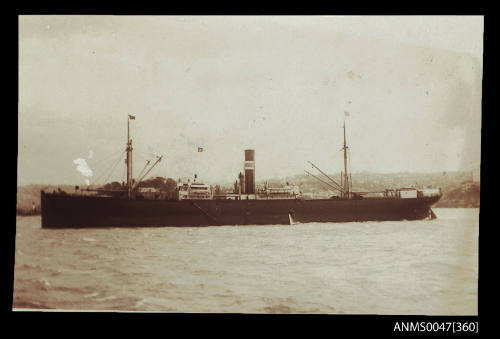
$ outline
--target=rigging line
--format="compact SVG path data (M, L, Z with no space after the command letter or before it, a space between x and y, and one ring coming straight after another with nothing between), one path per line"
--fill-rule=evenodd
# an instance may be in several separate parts
M104 169L101 173L94 181L97 183L106 175L111 167L115 167L117 163L121 160L123 160L123 155L125 152L124 150L120 156L114 161L116 162L112 163L112 166L108 166L105 170Z
M102 166L101 167L97 166L97 170L94 170L95 171L99 173L99 174L106 173L106 170L110 168L110 164L111 166L116 160L117 155L116 154L113 156L111 156L104 160L108 160L110 162L105 164L101 161ZM97 165L93 164L88 164L91 166L95 169ZM124 152L123 150L121 154L118 154L118 157L120 157L124 154L125 150Z
M137 176L137 178L141 178L141 176L149 164L150 162L150 160L147 160L145 165L144 167Z
M94 181L97 183L101 179L103 178L114 163L118 159L122 159L122 157L125 152L125 149L118 157L117 159L116 157L116 156L109 158L110 162L110 163L105 166L107 167L101 168L103 169L97 171L99 174Z
M110 160L108 159L113 158L118 154L118 151L114 151L108 155L97 160L94 160L90 159L89 162L90 165L95 166L102 163L106 160Z
M117 156L118 153L113 153L96 161L92 160L92 159L88 161L89 165L93 167L99 167L103 164L106 164L106 162L113 158Z
M340 192L344 192L343 191L328 183L321 179L309 172L305 170L303 171L305 172L311 176L315 178L323 183L336 190Z
M325 187L330 189L332 187L327 183L318 178L315 178L321 182L319 183ZM314 177L315 176L309 173L308 174Z
M336 185L338 188L339 189L343 191L343 190L342 186L338 184L335 180L331 178L325 173L315 165L312 162L308 161L308 162L322 174Z
M105 181L106 182L107 182L109 178L114 171L117 165L122 159L120 158L114 165L112 169L108 175L108 176Z

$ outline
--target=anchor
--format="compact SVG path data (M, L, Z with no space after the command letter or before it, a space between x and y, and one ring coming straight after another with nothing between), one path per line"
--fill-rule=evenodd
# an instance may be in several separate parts
M217 219L211 215L206 211L199 206L199 205L194 202L192 202L192 205L197 208L202 212L210 219L216 224L217 224Z
M289 224L292 225L298 224L299 222L294 220L295 218L295 213L293 209L290 209L288 214L289 218Z

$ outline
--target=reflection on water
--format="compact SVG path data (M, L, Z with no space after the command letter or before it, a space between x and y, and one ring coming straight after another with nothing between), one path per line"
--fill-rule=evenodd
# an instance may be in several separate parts
M288 226L230 226L191 228L119 228L55 230L41 229L39 217L17 217L14 294L14 308L189 312L383 314L476 315L477 311L478 248L478 209L434 209L439 219L418 221L347 223L313 223Z

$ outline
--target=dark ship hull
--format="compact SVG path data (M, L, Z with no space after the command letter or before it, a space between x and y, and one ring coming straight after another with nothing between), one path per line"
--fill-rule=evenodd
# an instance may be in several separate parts
M427 218L432 214L430 206L439 200L440 196L412 198L381 198L308 200L298 199L268 200L193 200L189 201L157 200L132 200L115 198L55 194L41 192L42 216L42 228L124 227L165 226L205 226L290 224L291 220L302 223L313 222L389 221L394 220L415 220Z

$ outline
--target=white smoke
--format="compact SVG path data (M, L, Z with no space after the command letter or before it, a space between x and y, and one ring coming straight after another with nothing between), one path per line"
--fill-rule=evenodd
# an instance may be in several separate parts
M87 186L90 185L90 181L88 178L93 176L93 172L91 168L88 165L85 159L81 158L76 158L78 159L73 160L73 163L77 165L77 166L76 170L85 177L86 177L85 182ZM93 154L89 154L90 157Z

